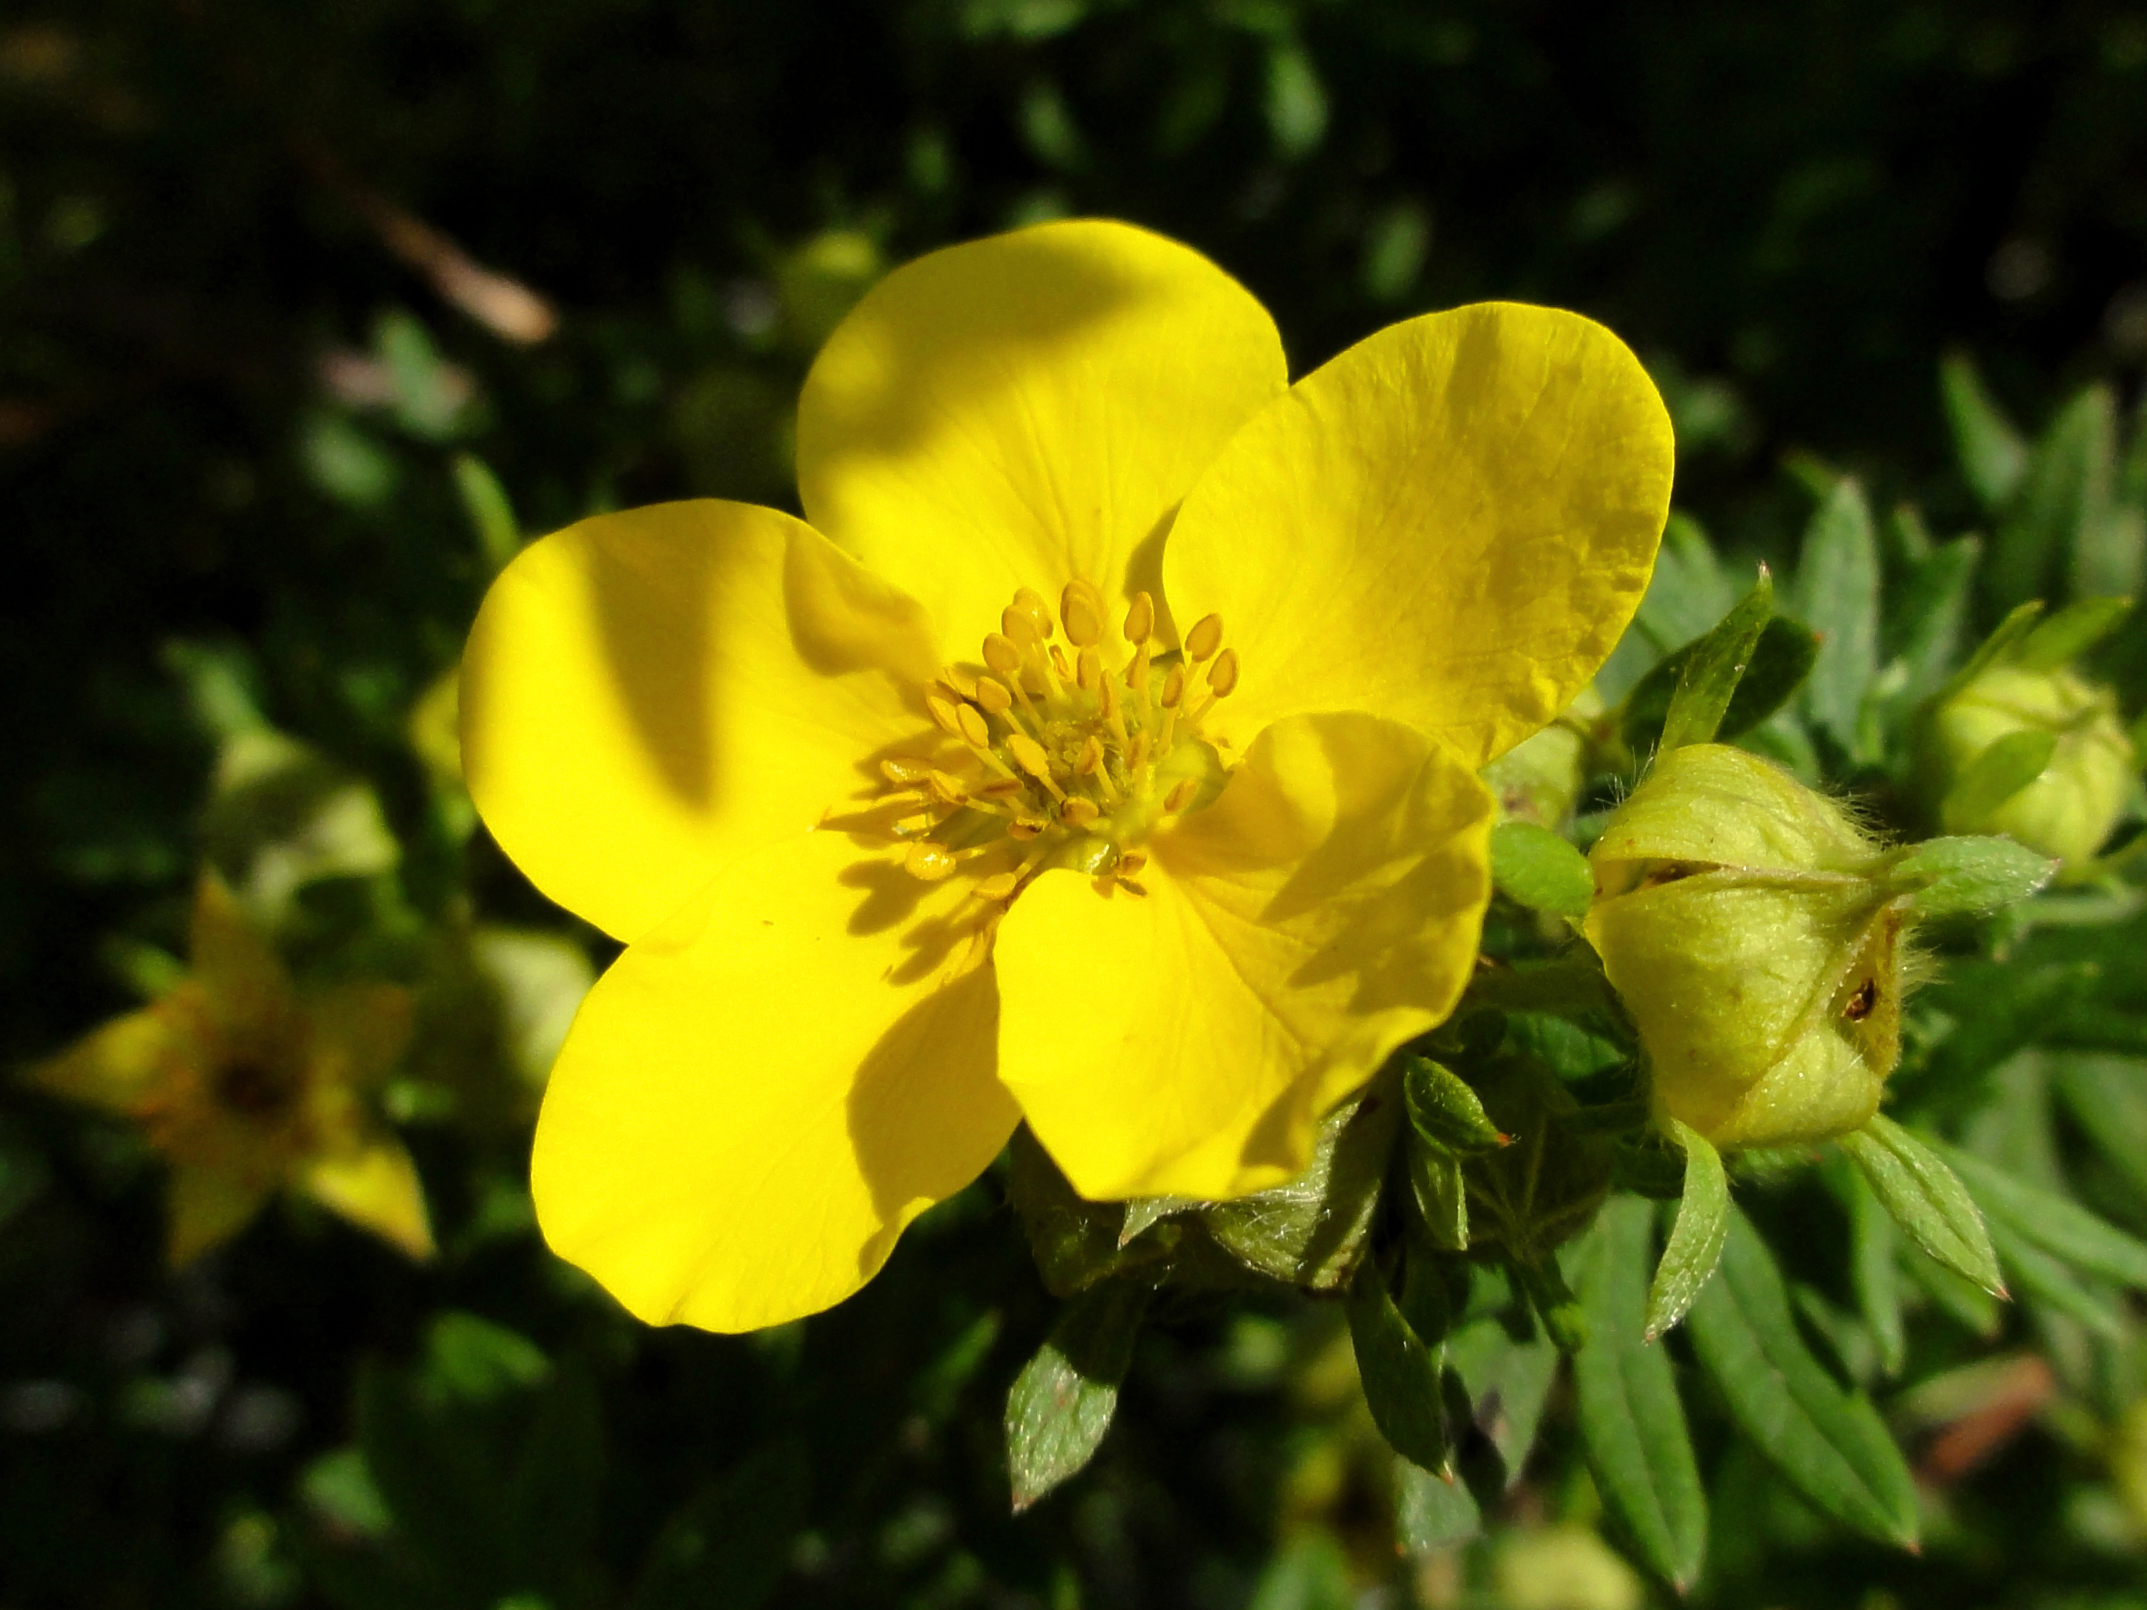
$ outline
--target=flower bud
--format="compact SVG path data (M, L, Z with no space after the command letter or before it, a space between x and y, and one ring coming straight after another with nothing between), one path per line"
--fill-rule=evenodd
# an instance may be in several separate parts
M1583 928L1636 1025L1652 1070L1656 1113L1683 1121L1722 1149L1807 1143L1857 1129L1876 1111L1883 1082L1897 1062L1905 903L1876 874L1883 853L1843 810L1772 763L1726 745L1693 745L1668 751L1611 820L1591 854L1598 892Z
M1603 701L1592 686L1583 690L1562 716L1483 768L1479 775L1500 803L1501 820L1524 820L1556 831L1570 814L1586 778L1590 732L1600 724L1604 713Z
M1960 834L2002 834L2076 868L2091 860L2115 827L2132 784L2137 758L2110 691L2067 668L2038 669L2003 663L1985 669L1935 710L1924 735L1923 778L1938 806L1944 832ZM2010 795L1994 801L1955 786L1996 743L2021 733L2048 733L2056 740L2043 770Z

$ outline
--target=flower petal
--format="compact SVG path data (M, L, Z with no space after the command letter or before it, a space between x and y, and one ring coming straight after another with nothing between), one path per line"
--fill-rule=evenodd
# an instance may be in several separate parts
M912 1218L973 1180L1003 1145L1019 1115L995 1076L996 996L989 967L976 967L971 927L955 921L961 881L923 885L882 857L867 859L841 834L821 831L792 839L734 864L696 904L618 960L589 994L554 1068L538 1127L532 1177L541 1226L554 1250L592 1274L641 1319L739 1332L828 1308L870 1279Z
M462 693L463 758L470 790L491 832L545 894L625 940L651 929L739 854L811 828L829 806L855 795L882 746L924 726L921 684L938 665L917 604L881 583L804 524L769 509L708 499L596 517L533 544L504 571L485 601L465 654Z
M1156 552L1172 511L1231 435L1284 388L1288 376L1278 334L1263 307L1236 282L1195 251L1124 223L1085 220L1050 223L934 252L897 270L874 287L830 338L808 376L798 412L798 472L804 508L815 525L931 608L947 658L971 659L1018 587L1034 587L1052 602L1075 575L1118 595L1158 587Z
M1241 432L1186 499L1163 557L1167 591L1181 620L1219 611L1244 668L1239 692L1221 711L1245 734L1290 712L1363 709L1428 731L1476 767L1547 723L1585 686L1628 622L1644 592L1667 513L1672 467L1671 422L1642 366L1613 334L1577 314L1513 304L1481 304L1406 321L1375 334L1303 379Z
M189 965L209 1021L219 1033L250 1044L276 1039L286 1033L297 1004L288 973L267 940L251 922L228 886L216 874L206 873L199 880L190 924Z
M252 1220L271 1194L271 1187L214 1169L180 1164L173 1167L168 1188L167 1215L167 1263L178 1270L236 1234Z
M412 1160L399 1139L377 1136L351 1150L320 1157L308 1163L296 1181L299 1189L346 1220L385 1239L415 1259L428 1259L435 1251L424 1194Z
M1002 1075L1035 1131L1079 1191L1093 1199L1165 1195L1213 1199L1273 1186L1305 1167L1320 1112L1367 1079L1399 1044L1441 1021L1468 981L1488 894L1487 843L1496 808L1481 783L1415 730L1370 716L1349 713L1288 718L1261 734L1215 804L1154 841L1147 898L1101 897L1084 877L1048 872L1020 896L1000 929L995 954L1003 1004Z
M327 1082L363 1088L377 1081L396 1065L410 1041L414 1005L410 992L398 985L372 982L350 982L324 989L307 1002L307 1016L312 1033L308 1051L317 1076Z
M117 1113L130 1114L142 1099L155 1093L162 1083L168 1060L191 1049L189 1039L168 1013L151 1006L108 1021L53 1058L30 1070L37 1083L55 1093Z

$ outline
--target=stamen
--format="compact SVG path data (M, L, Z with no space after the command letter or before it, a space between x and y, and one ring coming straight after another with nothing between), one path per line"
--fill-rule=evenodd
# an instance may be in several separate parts
M1166 710L1175 709L1182 700L1186 679L1185 667L1181 664L1171 668L1165 680L1159 701Z
M1068 584L1061 594L1061 618L1067 640L1077 649L1084 649L1100 641L1104 630L1100 596L1085 583L1077 580Z
M941 771L934 770L928 777L927 786L933 796L949 806L959 807L969 802L968 792L961 781Z
M1228 697L1239 681L1240 669L1238 657L1234 649L1225 649L1208 669L1207 679L1215 698Z
M1019 883L1019 876L1012 871L995 875L980 882L973 892L975 896L987 901L1004 901L1015 893Z
M1164 803L1164 813L1169 814L1176 814L1183 811L1190 803L1197 791L1197 782L1191 778L1185 778L1175 785L1166 797Z
M1057 674L1058 679L1061 684L1074 680L1072 668L1061 648L1056 643L1047 645L1050 661Z
M992 740L989 728L981 711L971 704L963 704L957 708L956 716L960 734L971 745L980 749L989 749Z
M1186 636L1186 653L1196 663L1205 661L1215 654L1221 643L1223 628L1220 615L1212 613L1198 621Z
M1096 803L1084 797L1076 796L1064 799L1059 811L1060 819L1071 826L1080 827L1096 820L1101 813Z
M907 757L892 757L881 760L880 765L881 774L891 783L901 786L911 786L923 782L933 769L927 762Z
M1145 591L1135 593L1125 618L1124 635L1128 642L1135 645L1144 645L1154 633L1155 613L1152 597Z
M904 855L903 866L908 873L922 881L938 881L950 875L957 866L956 855L943 846L929 841L923 841L910 846Z
M1006 685L991 677L978 678L976 696L977 703L991 715L1005 718L1013 705L1013 698Z
M1048 605L1043 597L1031 588L1024 587L1017 590L1014 596L1014 607L1023 612L1036 627L1039 641L1048 640L1052 635L1054 626Z
M988 667L1000 678L1017 679L1023 662L1022 652L1011 633L991 633L984 638L982 648L983 657ZM1010 610L1005 615L1011 619L1014 612Z
M936 692L926 696L927 710L934 722L950 735L960 735L960 728L954 703Z
M1009 837L1019 840L1031 840L1039 836L1048 824L1044 819L1030 817L1019 817L1008 828Z
M1064 800L1065 795L1053 775L1049 756L1042 746L1025 734L1015 733L1007 739L1007 748L1018 766L1043 785L1055 799Z
M1144 852L1130 851L1122 855L1116 870L1122 877L1136 875L1146 866L1149 858Z

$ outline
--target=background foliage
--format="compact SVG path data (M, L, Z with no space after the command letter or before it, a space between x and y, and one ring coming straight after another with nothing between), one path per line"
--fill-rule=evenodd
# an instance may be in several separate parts
M1388 1466L1361 1404L1337 1303L1171 1299L1150 1314L1112 1435L1089 1473L1011 1520L999 1412L1052 1315L993 1179L926 1220L867 1293L826 1318L747 1340L641 1330L541 1250L527 1216L518 1032L572 987L572 971L480 968L489 934L571 933L469 825L429 705L488 575L514 541L597 508L701 491L787 503L787 407L816 342L878 267L942 242L1069 210L1130 217L1200 245L1273 308L1299 372L1392 317L1490 295L1576 306L1624 333L1654 368L1680 426L1679 502L1732 554L1791 558L1825 466L1857 472L1877 509L1913 497L1942 534L2004 521L1954 465L1936 376L1943 351L1969 350L2012 415L2038 427L2090 380L2135 398L2147 355L2147 11L2120 4L1431 5L1388 0L955 0L800 5L354 0L321 7L53 0L0 20L0 492L10 560L0 637L8 782L0 825L0 1056L24 1066L119 1010L178 950L197 866L296 865L279 937L304 970L397 978L420 991L419 1046L385 1097L420 1160L442 1253L423 1267L315 1212L277 1208L224 1251L174 1277L162 1269L162 1169L131 1131L11 1083L0 1101L0 1603L11 1605L1022 1605L1631 1604L1657 1591L1602 1551L1564 1388L1493 1541L1397 1557ZM1701 1603L2139 1604L2147 1446L2125 1296L2085 1296L2117 1329L2101 1352L2011 1313L1974 1346L1916 1329L1909 1374L1955 1393L1881 1391L1944 1514L1919 1561L1857 1542L1786 1495L1702 1396L1694 1413L1716 1521ZM2052 1001L2136 1007L2136 934L1962 962L1953 1003L1993 1016L1917 1088L1953 1092L1960 1125ZM2135 1131L2074 1094L2033 1141L2118 1223L2147 1230ZM218 757L263 724L304 741L314 768L279 794L237 791ZM353 784L377 798L387 837L313 835L322 801ZM1998 1413L1982 1463L1934 1464L1928 1437ZM1841 1237L1827 1207L1788 1202L1793 1232Z

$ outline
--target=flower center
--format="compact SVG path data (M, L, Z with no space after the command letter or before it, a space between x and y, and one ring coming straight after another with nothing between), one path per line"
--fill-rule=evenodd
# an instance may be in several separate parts
M1187 632L1183 650L1158 650L1153 599L1136 594L1116 635L1110 629L1103 595L1093 585L1076 579L1062 593L1057 619L1034 590L1021 589L981 646L981 665L948 667L927 689L926 705L940 732L927 753L889 757L879 764L888 789L875 805L899 812L889 829L904 868L917 879L936 882L960 872L975 877L974 898L1004 903L1041 870L1066 866L1095 877L1099 893L1145 894L1138 877L1148 859L1140 847L1160 826L1211 797L1222 781L1223 765L1201 733L1203 718L1238 685L1238 655L1222 645L1221 617L1208 615Z

